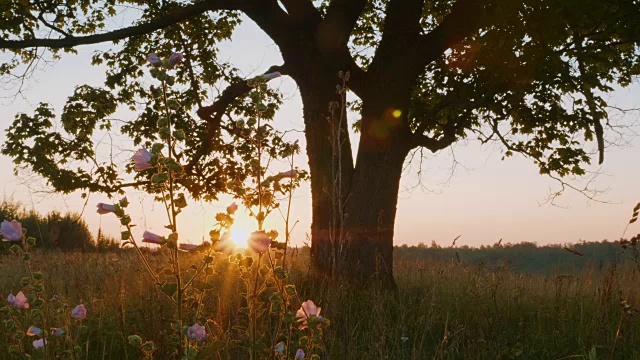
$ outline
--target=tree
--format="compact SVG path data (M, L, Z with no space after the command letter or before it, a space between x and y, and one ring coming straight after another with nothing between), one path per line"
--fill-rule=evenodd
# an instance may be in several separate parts
M222 140L221 129L234 134L237 122L223 115L251 116L245 95L251 90L246 81L236 77L231 66L216 63L217 42L230 37L243 12L277 44L285 63L268 69L294 78L302 97L312 193L312 255L317 269L326 274L342 273L359 280L375 277L393 286L392 267L393 235L399 185L404 161L413 150L424 148L436 152L472 135L485 142L495 141L505 146L505 158L519 153L535 161L541 172L559 180L568 175L583 175L591 156L584 146L595 139L600 163L604 158L604 124L608 126L606 94L616 86L628 86L640 72L640 3L636 0L529 0L518 2L503 0L426 1L422 0L258 0L158 1L142 2L113 0L97 3L85 0L64 3L26 0L1 4L0 47L15 54L13 61L2 65L2 71L7 74L40 57L43 47L55 56L84 44L114 41L119 47L94 56L94 62L109 65L105 90L79 86L61 117L66 132L85 138L77 143L66 141L52 130L53 113L43 104L34 116L18 115L2 152L47 178L55 188L67 192L81 187L103 192L113 188L117 177L107 163L81 176L59 167L53 159L58 156L87 160L93 155L86 141L96 126L110 127L106 119L119 104L135 108L145 101L140 118L122 127L138 143L146 142L155 123L151 91L141 90L142 60L151 50L166 55L174 48L185 53L188 65L177 71L176 82L186 87L172 96L181 98L183 117L176 126L195 130L184 153L191 182L183 185L195 196L214 197L217 192L226 190L226 181L241 173L241 163L229 160L243 150ZM136 6L138 17L130 27L106 29L107 21L124 5ZM231 83L211 106L202 106L203 85L211 85L221 78ZM355 107L362 117L354 125L345 120L345 94L347 88L360 99ZM41 151L57 145L57 153L30 151L24 143L53 138ZM362 135L354 160L347 130L352 124ZM195 110L203 122L188 117ZM144 186L144 182L127 185Z

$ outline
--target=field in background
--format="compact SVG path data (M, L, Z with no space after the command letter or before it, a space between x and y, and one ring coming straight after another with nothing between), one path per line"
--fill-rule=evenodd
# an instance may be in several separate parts
M313 299L332 322L324 339L329 359L640 359L640 319L622 308L620 300L625 300L633 307L640 305L640 277L632 266L586 263L578 271L546 274L529 274L509 267L465 262L464 257L435 259L420 255L437 253L438 249L397 249L395 269L399 290L398 297L374 289L356 290L344 284L316 284L308 278L309 258L299 252L292 255L292 277L303 297ZM84 322L88 330L80 339L89 359L137 359L139 354L125 341L129 334L139 334L157 345L156 359L163 359L163 343L171 310L165 299L155 289L132 252L118 251L101 253L69 253L51 252L34 254L34 267L45 272L47 296L60 296L60 311L68 311L82 301L90 314ZM241 359L242 350L233 347L238 335L231 329L244 315L238 312L241 289L224 256L215 261L219 284L206 296L206 304L220 330L211 332L219 350L206 357L212 359ZM14 256L0 256L0 294L4 300L9 292L19 288L19 282L24 273L23 262ZM8 358L5 329L0 322L0 359ZM183 264L188 267L190 255L186 255ZM565 259L572 262L574 255L565 254Z

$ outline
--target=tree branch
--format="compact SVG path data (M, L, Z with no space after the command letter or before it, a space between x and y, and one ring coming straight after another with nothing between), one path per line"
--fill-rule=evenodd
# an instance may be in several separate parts
M463 98L458 94L451 94L435 104L431 109L421 116L423 120L418 124L414 132L413 137L417 140L414 147L420 146L424 146L433 151L429 146L434 146L437 151L451 145L451 141L456 141L456 134L459 129L464 126L464 119L462 115L458 115L458 119L453 120L449 119L443 130L444 133L442 138L438 140L430 138L423 134L427 129L429 125L433 125L439 112L449 108L454 108L460 110L471 112L489 104L493 101L493 93L486 93L478 99ZM439 141L439 144L434 144L433 141Z
M238 6L238 10L242 11L250 18L279 46L281 51L292 43L292 34L300 30L292 26L293 21L293 17L285 12L277 3L275 0L244 0L242 5ZM224 0L234 3L239 2L232 0Z
M597 142L599 155L599 164L602 164L604 160L605 145L604 144L604 132L603 127L597 115L597 107L592 89L588 87L585 81L586 69L584 62L581 56L583 55L580 51L582 48L582 41L584 40L577 35L574 40L576 48L579 52L575 56L576 62L577 60L580 79L580 84L582 92L586 99L589 110L591 115Z
M41 21L45 26L58 33L64 36L65 37L70 37L71 35L63 30L49 23L44 17L44 13L45 12L41 11L38 16L37 19Z
M416 54L423 66L435 60L447 50L463 40L474 32L481 28L483 24L483 18L482 13L487 1L475 0L457 0L453 6L450 12L436 28L430 32L422 36L417 47L418 54Z
M200 160L204 156L210 154L212 150L212 142L218 133L219 129L224 129L233 134L235 134L232 128L229 128L222 125L222 116L226 113L228 108L234 101L250 92L252 88L247 81L243 79L231 84L222 92L218 98L212 105L199 108L197 112L199 117L207 122L207 140L203 141L201 146L196 153L185 167L186 172L190 172ZM273 72L283 72L285 67L284 66L273 66L269 68L265 74Z
M388 2L384 24L384 29L381 40L369 69L381 82L386 84L392 80L405 84L413 83L418 75L424 68L415 60L415 45L419 43L421 30L420 21L423 10L424 0L392 0Z
M33 47L62 48L74 47L80 45L92 44L115 41L127 38L143 35L181 22L195 16L214 10L238 10L238 2L231 0L217 0L213 1L202 1L185 7L170 14L143 24L141 24L104 33L85 36L69 36L57 39L37 38L18 40L8 40L0 39L0 49L21 49Z
M335 49L339 49L347 45L350 35L365 7L367 0L333 0L328 7L324 18L320 25L318 32L321 44L326 46L330 39L330 46Z
M420 147L424 147L434 153L447 147L454 143L457 139L456 133L458 129L458 127L454 121L449 121L443 128L443 132L442 136L438 139L433 138L428 136L421 133L413 133L411 136L411 148Z
M546 175L560 184L561 188L560 190L550 195L546 202L550 202L555 205L554 200L562 194L566 188L573 190L581 194L590 200L601 203L606 203L608 202L600 200L596 197L602 192L595 189L589 189L589 186L595 177L590 180L584 188L579 188L571 184L566 182L560 177L553 175L550 171ZM498 119L494 119L491 125L493 132L498 138L500 142L510 151L519 153L534 160L539 163L544 161L542 158L531 153L523 149L519 149L513 146L498 129Z
M413 134L412 139L411 148L424 147L434 153L438 151L446 148L452 144L457 140L454 134L450 134L445 133L441 138L437 139L421 134Z
M300 22L307 21L319 22L321 18L319 11L315 8L310 0L280 0L285 7L288 13Z

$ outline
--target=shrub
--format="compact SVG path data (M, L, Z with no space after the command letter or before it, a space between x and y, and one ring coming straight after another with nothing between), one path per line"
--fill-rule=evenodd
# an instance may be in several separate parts
M5 198L0 201L0 221L5 220L17 220L22 223L28 234L36 239L36 246L40 247L44 245L45 248L57 248L65 251L82 249L87 250L95 248L92 236L85 221L76 213L65 213L64 215L56 211L43 215L32 210L27 212L22 204L12 198ZM2 248L6 248L6 243Z

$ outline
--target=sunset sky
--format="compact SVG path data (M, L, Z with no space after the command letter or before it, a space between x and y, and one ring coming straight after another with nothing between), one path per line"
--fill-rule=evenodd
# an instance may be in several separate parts
M503 243L529 241L541 244L585 241L614 240L620 236L635 204L640 201L640 139L627 136L624 146L612 146L607 149L604 165L589 169L601 173L592 186L605 192L598 197L607 204L590 201L582 195L569 191L555 202L560 206L543 203L551 191L558 190L558 182L538 174L537 168L531 161L519 156L501 161L501 148L496 145L481 146L476 140L464 141L435 155L426 153L421 179L417 174L417 163L404 174L397 215L395 245L429 243L434 240L441 245L447 245L460 234L457 244L475 246L494 243L503 238ZM0 141L4 141L4 132L17 112L30 112L40 102L50 102L59 114L67 96L72 94L74 86L83 84L102 85L105 69L90 66L90 56L93 51L109 45L79 47L77 56L64 54L61 61L35 73L27 83L22 95L14 99L15 89L0 90ZM237 31L233 43L223 43L220 60L228 60L242 70L247 77L258 75L272 65L282 63L276 45L247 20ZM9 158L0 155L0 182L4 196L13 198L41 212L57 209L61 211L82 211L85 203L78 194L66 196L41 194L42 183L11 175L13 167ZM215 213L224 209L232 200L224 196L219 203L193 203L179 219L181 238L197 244L209 232ZM276 118L276 128L303 130L302 105L294 81L284 76L269 83L284 92L286 100ZM144 229L162 233L165 224L162 207L136 191L129 191L128 196L134 221L138 225L138 239ZM293 234L294 245L306 242L311 220L310 184L306 183L295 195L292 219L299 222ZM106 215L101 217L95 213L95 203L110 201L105 195L92 194L83 215L94 234L100 229L115 236L121 231L115 217ZM623 108L640 107L640 85L636 84L631 87L619 90L611 96L610 104ZM237 222L238 232L249 233L255 226L241 207ZM620 113L612 112L612 119L627 125L639 120L638 113L627 114L624 118ZM279 214L274 212L266 225L281 230L283 222ZM133 144L120 137L119 146L135 151ZM304 150L304 135L296 131L288 140L299 139ZM306 154L296 159L298 166L307 168ZM621 142L613 133L609 132L607 140ZM279 164L273 172L284 170L285 164ZM118 116L125 118L134 114L122 112ZM640 231L639 226L630 230L634 234ZM130 154L121 158L122 166ZM592 151L596 144L587 144ZM351 122L358 118L351 114Z

